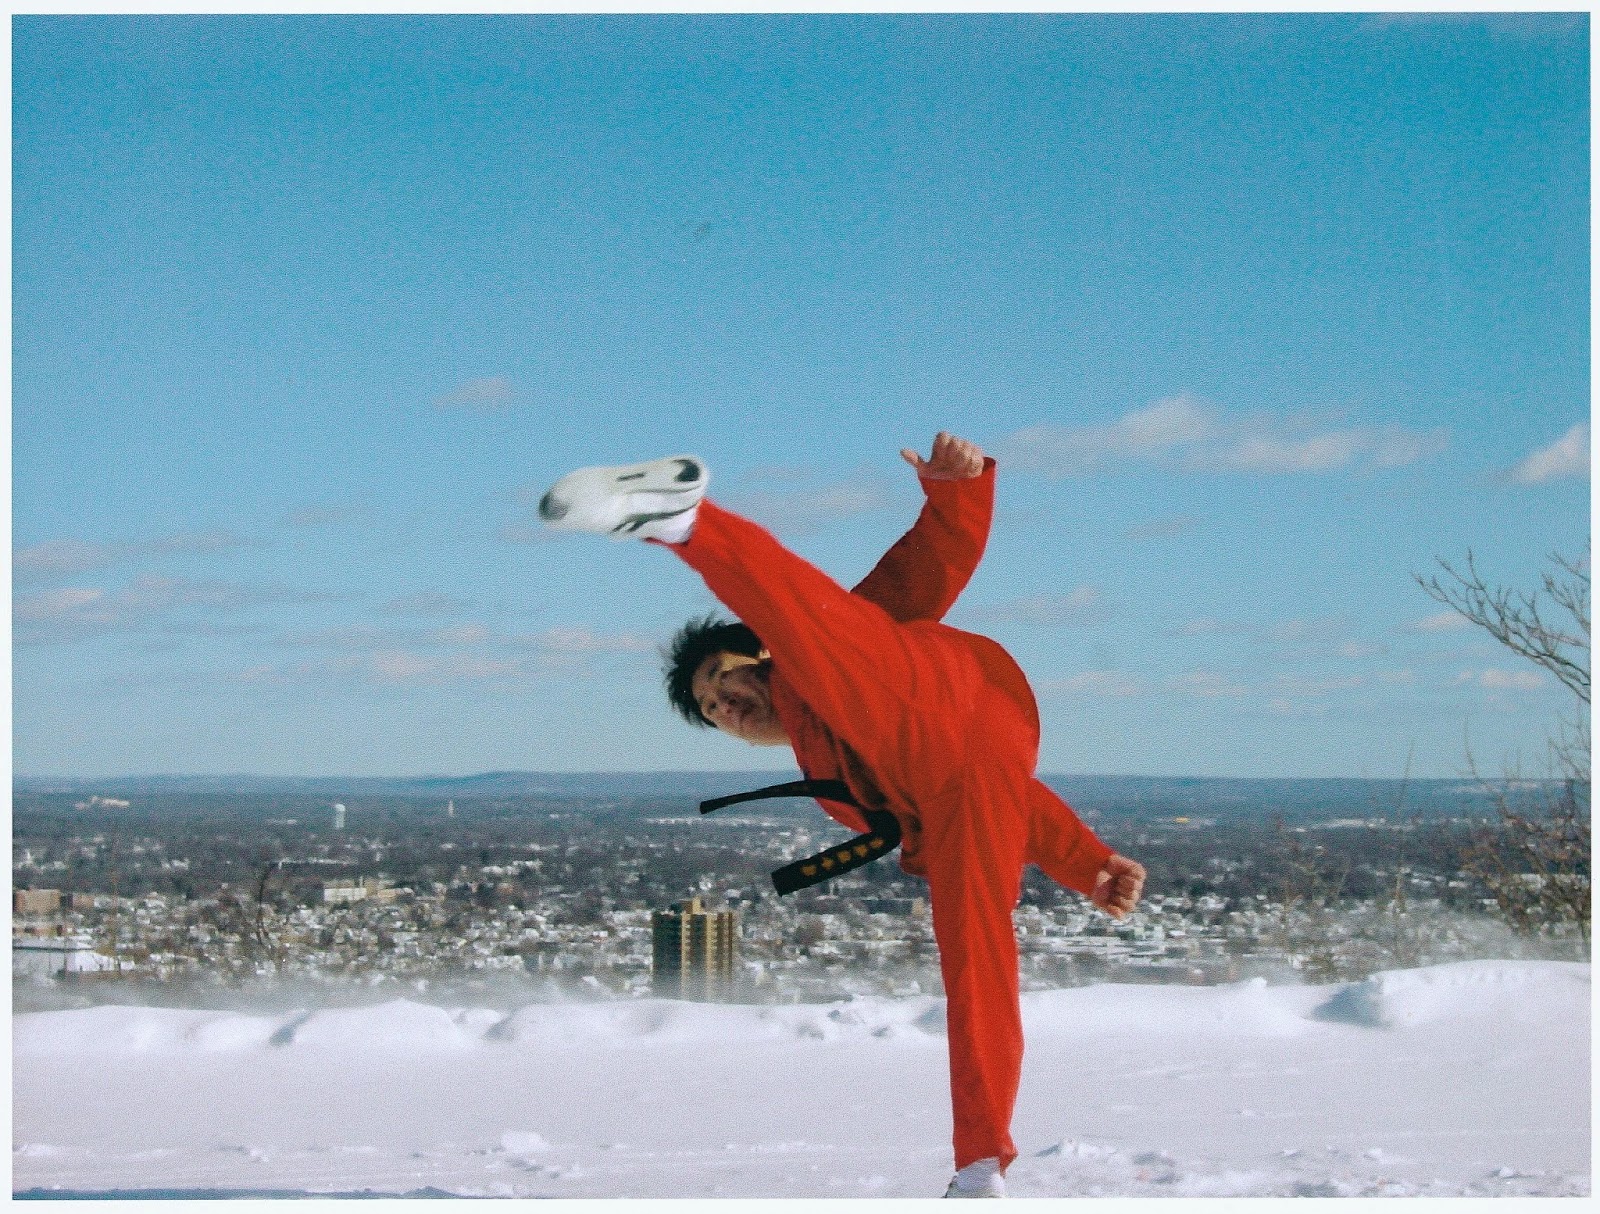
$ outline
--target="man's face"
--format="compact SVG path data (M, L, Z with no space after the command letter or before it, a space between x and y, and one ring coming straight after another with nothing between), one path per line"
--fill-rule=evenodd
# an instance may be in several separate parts
M691 692L702 713L718 730L756 745L784 745L790 742L773 709L770 691L770 659L765 652L755 657L724 651L708 656L700 665L691 679Z

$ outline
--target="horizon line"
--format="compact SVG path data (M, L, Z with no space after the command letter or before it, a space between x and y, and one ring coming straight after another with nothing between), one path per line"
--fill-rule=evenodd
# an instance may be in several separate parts
M554 770L538 769L498 769L458 774L431 772L404 774L365 774L347 773L291 774L242 771L212 772L154 772L102 775L13 773L12 783L55 781L97 782L174 780L335 781L388 781L392 782L461 781L514 777L539 778L699 776L760 776L788 774L798 768L651 768ZM1255 775L1082 771L1039 771L1039 779L1125 779L1246 781L1297 780L1419 782L1451 781L1478 784L1500 784L1511 777L1487 779L1466 774L1435 776L1402 775L1386 776L1360 775ZM1558 777L1522 777L1511 780L1515 783L1560 782Z

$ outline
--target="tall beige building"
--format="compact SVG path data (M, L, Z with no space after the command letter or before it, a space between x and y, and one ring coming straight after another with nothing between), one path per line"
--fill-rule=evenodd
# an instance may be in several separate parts
M59 913L61 907L61 891L54 889L30 889L14 889L14 914L23 915L43 915Z
M652 917L652 985L654 993L660 997L711 1000L731 990L738 928L736 912L729 910L705 910L699 897L693 897L667 911L656 911Z

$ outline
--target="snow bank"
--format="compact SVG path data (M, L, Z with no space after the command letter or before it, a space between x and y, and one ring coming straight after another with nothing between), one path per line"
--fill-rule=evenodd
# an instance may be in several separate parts
M1319 997L1316 987L1272 986L1260 977L1240 984L1210 987L1100 985L1047 992L1033 992L1023 996L1025 1028L1111 1036L1169 1035L1201 1032L1231 1036L1292 1036L1308 1030L1307 1015Z
M616 1047L635 1045L866 1041L941 1044L945 1029L943 999L921 996L909 998L865 997L822 1005L737 1005L654 999L526 1006L508 1015L486 1009L449 1009L402 999L365 1007L296 1011L275 1016L123 1006L18 1015L14 1021L14 1054L19 1057L56 1052L109 1053L307 1047L341 1050L457 1050L490 1045ZM1555 1016L1587 1016L1590 967L1573 962L1467 962L1376 974L1362 982L1333 986L1271 986L1263 979L1216 987L1103 985L1023 994L1027 1032L1118 1037L1206 1034L1215 1037L1293 1037L1330 1022L1375 1029L1400 1029L1475 1017L1530 1025Z
M372 1006L295 1012L274 1016L122 1006L18 1015L13 1021L13 1051L16 1058L61 1052L122 1054L158 1051L310 1047L362 1051L398 1049L408 1051L457 1050L481 1045L614 1047L669 1044L862 1040L943 1043L944 1007L942 999L924 996L911 999L865 998L827 1005L731 1005L651 999L599 1003L530 1005L508 1015L486 1009L446 1009L402 999Z
M176 1049L223 1050L265 1046L282 1029L281 1018L221 1012L142 1007L102 1006L64 1011L19 1015L13 1018L13 1057L19 1059L34 1055L60 1053L118 1056Z
M836 1041L850 1039L915 1040L944 1035L944 1000L927 996L908 999L870 997L823 1005L744 1005L706 1004L653 999L624 1004L530 1006L515 1013L491 1032L492 1038L526 1044L540 1044L560 1041L618 1045L630 1043L727 1043L793 1040Z
M717 1005L653 999L528 1005L511 1012L398 1000L361 1007L228 1011L117 1006L16 1015L13 1020L13 1186L27 1196L421 1195L584 1198L919 1197L941 1193L950 1167L943 1000L921 995L808 1005ZM1014 1131L1021 1154L1009 1182L1020 1197L1581 1196L1589 1194L1589 966L1548 962L1475 962L1385 973L1340 986L1272 986L1261 980L1210 988L1111 984L1023 995L1028 1047Z
M292 1018L273 1036L273 1044L356 1050L403 1050L409 1052L468 1048L481 1038L485 1027L499 1020L496 1015L470 1011L453 1011L402 999L371 1007L318 1011Z
M1321 1019L1373 1028L1402 1028L1466 1018L1488 1018L1502 1023L1537 1024L1553 1015L1587 1017L1590 1001L1590 966L1576 963L1541 962L1475 961L1375 974L1364 981L1338 988L1314 1013Z

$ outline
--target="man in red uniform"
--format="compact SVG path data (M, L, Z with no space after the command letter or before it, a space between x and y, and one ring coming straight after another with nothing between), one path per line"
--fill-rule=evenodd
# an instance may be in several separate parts
M940 623L982 558L992 514L996 463L972 444L941 432L927 461L905 450L928 499L916 523L853 591L847 591L750 522L705 499L705 464L689 456L624 467L583 469L562 479L541 501L540 513L551 526L648 539L665 545L698 573L741 624L692 623L676 639L668 673L668 694L683 715L755 744L789 744L807 778L842 780L860 807L890 812L902 828L904 870L927 879L946 995L956 1175L946 1196L1003 1196L1003 1172L1017 1154L1009 1132L1023 1052L1013 911L1027 862L1118 918L1132 910L1142 891L1144 869L1103 844L1035 775L1040 718L1025 676L995 641ZM858 832L869 828L856 807L823 799L826 813Z

